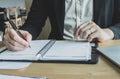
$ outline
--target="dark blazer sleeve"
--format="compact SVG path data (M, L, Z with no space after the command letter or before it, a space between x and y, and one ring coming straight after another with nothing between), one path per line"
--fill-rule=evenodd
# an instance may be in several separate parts
M94 20L97 25L98 25L102 28L108 28L112 30L114 34L114 39L120 39L120 0L94 0Z
M120 39L120 23L109 27L109 29L111 29L114 34L114 39L117 39L115 40Z
M21 29L26 30L32 34L33 39L36 39L42 30L43 27L45 23L46 17L47 19L47 13L46 15L47 11L46 13L47 10L45 6L45 0L33 0L33 1L30 12L29 11L28 17L25 23L21 28Z
M114 4L114 12L113 21L113 25L112 25L108 28L111 29L113 31L114 35L114 39L120 39L120 0L113 0L115 1Z
M4 32L5 31L5 27L6 27L4 22L1 22L0 20L0 31Z

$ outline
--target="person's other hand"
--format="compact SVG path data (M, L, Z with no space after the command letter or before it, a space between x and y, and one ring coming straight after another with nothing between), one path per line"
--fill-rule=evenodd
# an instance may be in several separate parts
M91 21L89 21L85 23L79 26L79 27L74 34L75 38L79 37L83 39L85 39L89 41L91 41L96 38L97 38L97 41L101 42L107 40L113 39L114 35L112 31L109 29L102 29L97 25L93 22Z
M26 31L20 30L21 34L22 33L26 40L25 40L19 36L15 30L10 28L8 28L5 30L4 39L4 43L9 50L15 51L19 51L23 50L29 46L32 38L31 34Z

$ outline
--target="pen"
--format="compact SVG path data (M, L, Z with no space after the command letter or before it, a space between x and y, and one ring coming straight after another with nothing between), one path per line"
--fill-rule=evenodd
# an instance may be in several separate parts
M1 53L7 50L7 48L6 48L1 51L0 52Z
M23 36L16 26L11 20L7 18L7 19L11 25L13 29L17 32L18 35L26 41L25 37ZM30 44L29 47L31 47Z

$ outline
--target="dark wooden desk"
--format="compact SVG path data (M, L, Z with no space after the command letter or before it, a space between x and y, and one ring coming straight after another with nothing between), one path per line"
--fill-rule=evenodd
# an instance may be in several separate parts
M65 64L61 63L57 64L53 63L32 63L29 67L21 69L15 70L0 70L0 74L10 74L14 75L29 76L33 76L40 77L45 76L49 78L50 79L120 79L120 69L110 62L104 58L105 57L100 56L98 64L93 65L83 64ZM100 43L99 46L100 47L104 46L108 46L118 44L120 44L120 40L116 41L112 41L112 40L110 41L105 41L104 43Z

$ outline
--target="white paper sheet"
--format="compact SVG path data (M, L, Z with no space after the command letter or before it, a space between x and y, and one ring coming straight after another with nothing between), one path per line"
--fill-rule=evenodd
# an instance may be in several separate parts
M0 59L3 60L35 60L33 61L37 60L36 61L40 59L41 60L68 60L81 61L85 60L83 61L87 61L91 59L91 47L89 42L82 42L66 41L55 41L57 42L50 40L52 41L48 40L35 40L37 41L32 41L31 44L31 48L28 48L23 51L19 51L15 52L7 50L1 53L0 55ZM1 47L0 51L3 50ZM39 55L38 53L39 51ZM51 43L52 42L54 43Z
M11 60L9 59L14 60L38 60L38 57L37 59L36 55L49 41L47 40L41 41L43 40L39 41L35 40L37 41L32 41L31 44L31 48L28 48L23 51L13 51L15 52L7 50L0 54L0 59L4 59L2 60L6 59ZM4 47L0 49L0 51L6 48L7 47Z
M44 77L43 78L31 77L19 76L7 75L2 75L1 73L0 78L1 79L48 79Z
M50 59L54 58L54 60L58 60L56 59L61 60L59 59L64 60L68 59L71 60L87 60L91 59L91 47L89 42L76 42L72 41L74 42L70 41L56 41L54 45L49 49L43 58L47 58L45 59L50 58L48 59L52 58Z
M0 61L0 69L18 69L27 67L33 62L17 62L5 61ZM2 79L4 79L3 77ZM1 78L1 77L0 76L0 78Z

